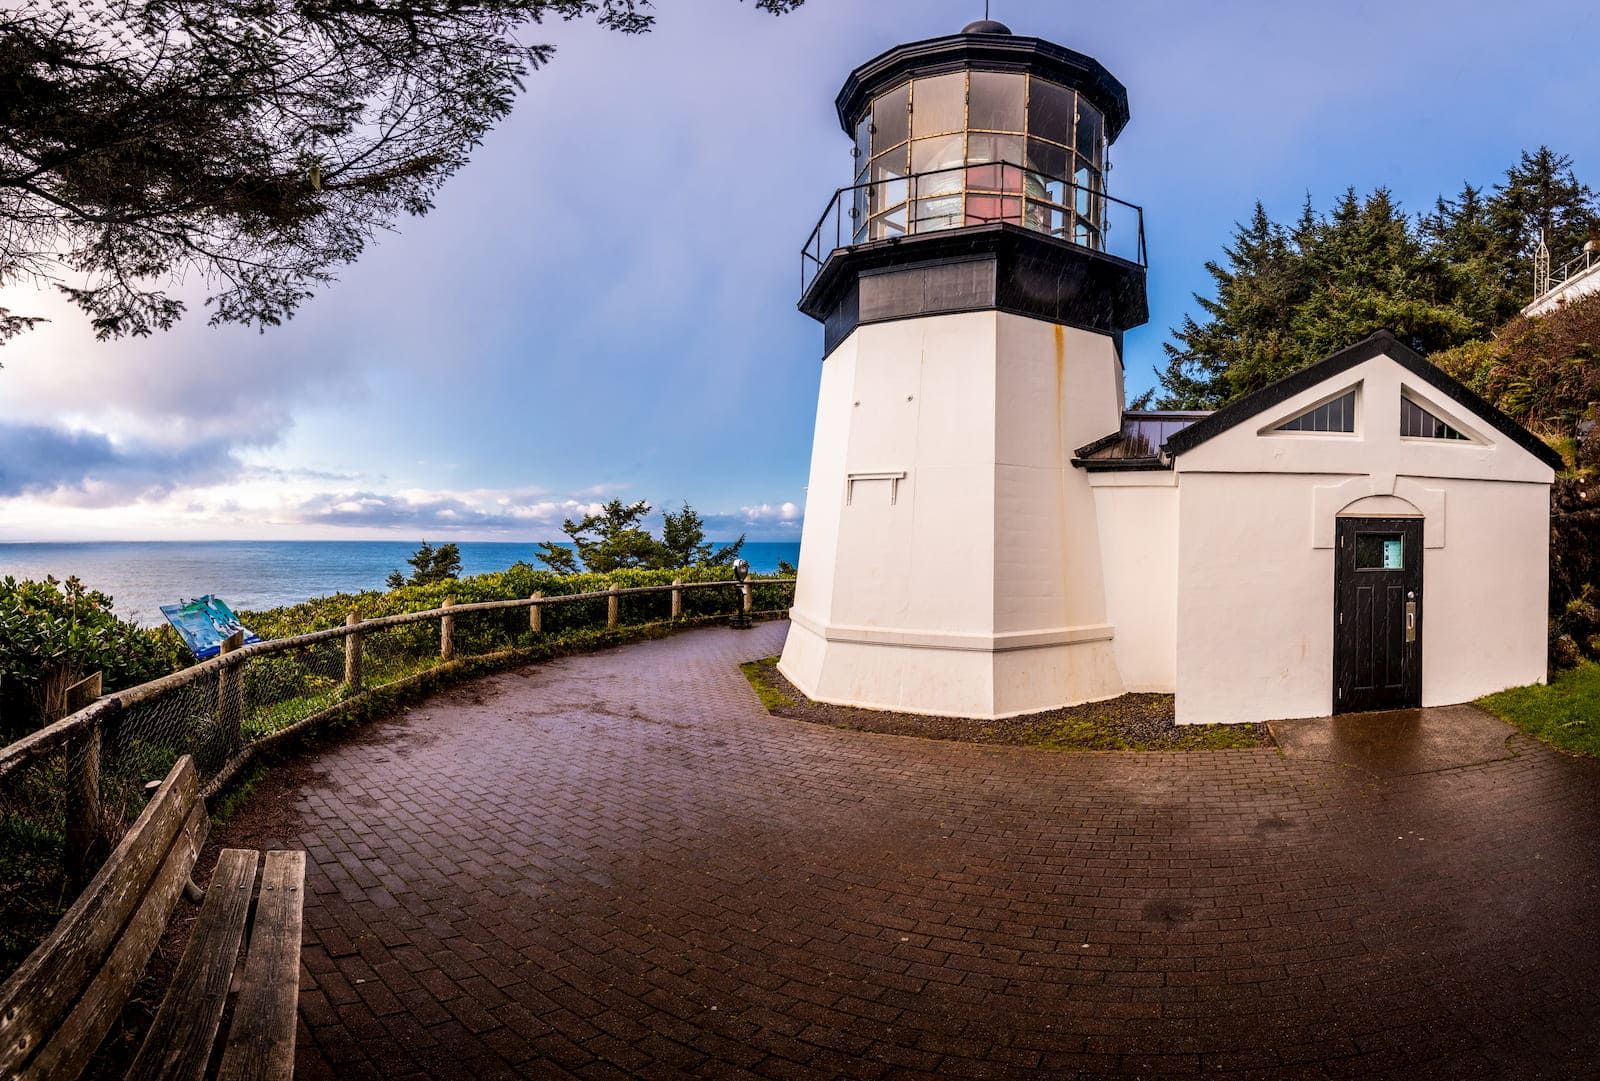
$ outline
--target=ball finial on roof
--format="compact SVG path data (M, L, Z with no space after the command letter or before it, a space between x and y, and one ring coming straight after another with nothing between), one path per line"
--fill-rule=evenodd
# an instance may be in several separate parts
M1012 31L1004 24L994 20L985 19L972 22L962 29L962 34L968 34L1012 35Z

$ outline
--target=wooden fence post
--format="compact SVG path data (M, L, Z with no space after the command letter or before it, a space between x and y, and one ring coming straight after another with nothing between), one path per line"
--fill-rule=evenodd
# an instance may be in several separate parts
M453 659L455 650L454 643L455 616L447 614L441 617L440 642L440 655L442 660L449 661ZM447 609L454 606L455 601L452 596L444 600L443 607Z
M75 886L86 883L97 870L103 856L103 821L100 801L101 729L98 721L66 746L67 778L66 827L64 859L69 878ZM98 672L65 689L65 715L77 712L102 695L102 674Z
M363 636L358 630L347 635L345 639L345 661L344 678L345 694L352 695L361 692L363 676ZM347 614L346 627L357 627L361 621L357 613L353 610Z
M608 608L608 629L614 630L618 628L620 620L620 600L617 586L613 584L609 587Z
M537 591L532 594L531 598L535 603L530 606L529 615L529 630L536 634L542 632L542 606L538 603L543 597L542 591Z
M217 682L217 716L230 757L241 748L241 724L243 708L243 665L228 664L219 668ZM229 637L220 644L219 656L228 654L241 648L244 643L244 632L240 630Z
M680 577L672 582L673 587L671 595L671 611L670 618L676 620L682 618L682 589L683 581Z

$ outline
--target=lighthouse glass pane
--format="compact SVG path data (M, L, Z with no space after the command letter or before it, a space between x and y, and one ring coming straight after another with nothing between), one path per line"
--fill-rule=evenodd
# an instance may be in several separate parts
M1030 138L1027 144L1027 158L1026 163L1030 169L1046 178L1061 180L1069 176L1072 153L1063 147L1036 139Z
M916 79L913 85L912 135L922 137L960 131L966 127L966 104L967 78L964 72L924 79Z
M874 214L888 208L905 202L908 194L907 167L907 148L903 146L873 159L869 180L868 199L870 210Z
M1030 135L1070 146L1073 140L1077 96L1073 90L1034 77L1030 81L1028 105L1028 131Z
M961 168L965 159L965 135L958 134L913 140L911 151L911 172L916 175L919 195L940 194L959 191L961 187Z
M901 236L906 234L907 208L903 205L896 209L872 219L869 235L871 240L877 240Z
M972 191L1001 192L1009 194L1020 194L1024 189L1023 180L1024 174L1021 169L1010 165L985 165L968 168L967 188Z
M986 195L969 195L967 201L967 224L972 225L992 224L1000 222L1021 223L1021 200L1017 198Z
M1060 237L1066 237L1071 217L1070 211L1060 206L1030 200L1027 204L1024 223L1028 228Z
M872 112L872 148L875 153L880 153L906 141L909 115L910 83L875 99Z
M1024 103L1026 83L1024 75L987 72L974 72L971 76L968 125L969 129L1020 132L1024 130Z
M959 193L954 195L920 199L915 204L914 232L922 232L956 228L963 226L962 197Z
M1094 167L1098 169L1103 163L1103 149L1102 145L1103 121L1100 112L1086 101L1080 98L1078 108L1076 148L1079 154L1088 156Z
M870 113L857 124L855 141L853 174L859 179L865 172L868 166L870 157L872 124Z

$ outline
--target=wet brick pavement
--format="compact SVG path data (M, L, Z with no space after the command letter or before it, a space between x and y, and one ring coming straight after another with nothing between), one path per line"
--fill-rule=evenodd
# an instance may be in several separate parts
M298 1063L301 1078L944 1077L1564 1078L1600 1076L1600 764L1562 757L1516 735L1511 759L1393 779L1329 762L1287 760L1272 749L1192 754L1078 754L944 743L837 730L767 717L735 664L778 651L785 623L742 633L716 628L499 675L443 694L311 759L284 798L291 812L280 841L310 853ZM250 808L226 832L250 829Z

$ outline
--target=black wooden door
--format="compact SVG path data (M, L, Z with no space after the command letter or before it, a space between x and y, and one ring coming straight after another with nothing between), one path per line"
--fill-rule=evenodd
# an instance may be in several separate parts
M1421 701L1422 613L1423 552L1421 519L1342 518L1338 520L1335 584L1334 713L1418 707Z

